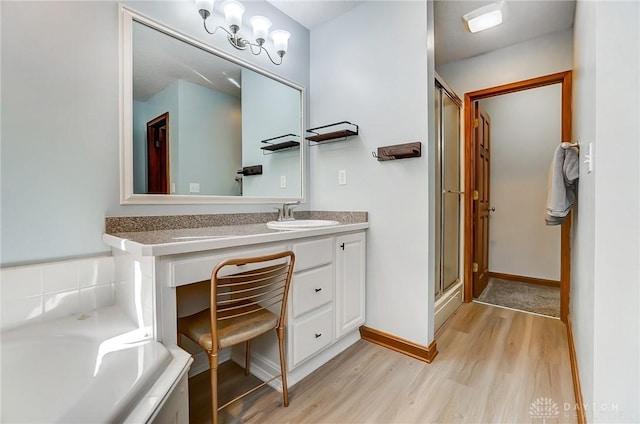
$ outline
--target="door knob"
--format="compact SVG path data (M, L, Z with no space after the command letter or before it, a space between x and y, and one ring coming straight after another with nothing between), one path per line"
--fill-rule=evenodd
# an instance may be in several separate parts
M496 208L495 210L495 207L492 207L490 208L489 209L490 212L495 212Z

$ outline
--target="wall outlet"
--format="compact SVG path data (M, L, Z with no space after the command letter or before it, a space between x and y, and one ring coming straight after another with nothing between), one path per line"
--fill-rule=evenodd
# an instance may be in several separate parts
M281 176L280 179L280 188L282 189L286 188L286 176Z
M200 187L199 183L190 183L189 185L189 189L190 193L199 193L200 191Z
M171 183L171 193L175 193L176 191L176 187L175 183Z
M338 184L341 185L346 185L347 183L346 174L346 170L339 170L338 175Z

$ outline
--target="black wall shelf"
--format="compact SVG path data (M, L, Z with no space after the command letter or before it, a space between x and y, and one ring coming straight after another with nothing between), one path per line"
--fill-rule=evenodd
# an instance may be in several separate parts
M272 141L281 139L289 137L298 138L298 136L294 134L288 134L264 140L260 141L269 145L261 147L261 149L265 155L271 154L282 151L287 151L299 146L301 142L293 140L288 140L277 143L272 143Z
M351 136L359 135L359 126L348 121L342 121L335 123L309 129L306 131L314 134L314 135L306 137L310 146L345 140ZM341 126L339 125L348 125L353 128L337 128L333 131L324 132L324 133L316 132L318 130Z

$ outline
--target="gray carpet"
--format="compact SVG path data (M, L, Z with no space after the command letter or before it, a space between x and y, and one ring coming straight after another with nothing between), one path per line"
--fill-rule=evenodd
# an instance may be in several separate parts
M504 307L555 317L559 317L560 301L560 292L559 288L512 281L493 278L490 278L486 288L477 299L478 301Z

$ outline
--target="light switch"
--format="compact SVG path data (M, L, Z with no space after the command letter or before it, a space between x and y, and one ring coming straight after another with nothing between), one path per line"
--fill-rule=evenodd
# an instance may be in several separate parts
M280 188L282 189L286 188L286 175L285 177L284 175L280 177Z
M346 174L346 170L339 170L338 175L338 184L341 185L346 185L347 183Z
M585 153L584 156L584 162L587 167L587 173L591 173L593 170L594 155L593 148L593 143L589 142Z
M200 187L199 183L190 183L189 187L189 191L192 193L199 193L200 191Z

